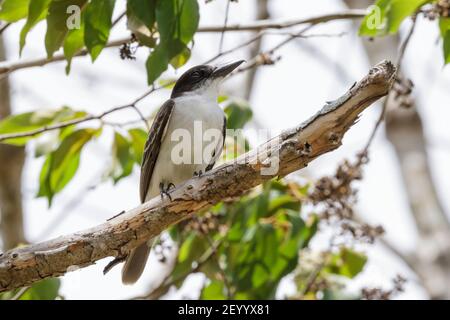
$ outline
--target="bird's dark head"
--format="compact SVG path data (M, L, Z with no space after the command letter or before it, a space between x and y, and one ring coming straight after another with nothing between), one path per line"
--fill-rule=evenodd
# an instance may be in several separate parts
M243 60L238 61L220 66L200 65L193 67L185 72L177 81L172 91L171 98L174 98L185 95L193 94L204 95L202 94L218 96L218 89L219 85L225 77L245 61Z

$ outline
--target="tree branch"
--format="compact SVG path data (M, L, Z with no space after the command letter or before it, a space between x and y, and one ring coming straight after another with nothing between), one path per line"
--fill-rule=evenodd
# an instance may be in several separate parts
M272 20L259 20L250 24L240 24L230 25L226 27L222 26L207 26L198 28L197 32L203 33L206 32L218 32L241 31L259 31L267 29L283 29L305 24L317 25L318 24L335 20L356 19L364 17L365 13L365 10L347 10L339 13L327 14L309 18L277 22ZM66 60L64 54L60 53L61 54L56 54L50 59L46 57L24 61L17 61L2 63L0 63L0 75L5 75L21 69L42 66L51 63ZM122 46L121 45L130 41L132 37L126 37L126 38L114 40L106 44L106 48ZM74 56L77 57L88 55L88 50L83 49Z
M59 276L69 271L88 266L101 259L111 256L119 257L124 256L132 249L144 242L149 238L156 236L168 227L190 216L196 212L226 199L238 196L252 188L276 176L281 177L305 167L310 162L321 155L337 148L341 145L344 134L356 121L363 110L377 100L387 94L394 80L395 66L385 60L370 70L369 74L359 82L354 84L347 93L334 102L329 102L315 115L295 128L286 131L256 149L220 166L199 178L189 180L171 192L172 201L157 197L129 211L93 228L57 238L53 240L8 251L0 256L0 292L28 285L45 278ZM264 175L260 172L277 159L279 166L278 171L272 175Z
M101 120L108 115L115 112L130 108L134 109L138 113L140 121L144 121L148 129L147 122L138 108L137 110L136 104L155 91L159 90L170 84L165 84L164 86L158 87L153 86L143 94L137 98L132 102L128 104L123 105L114 107L101 113L97 115L87 115L83 117L61 122L46 126L33 130L22 132L8 133L4 134L0 134L0 142L5 140L17 138L30 137L38 135L48 131L55 130L63 128L85 122L93 120Z
M198 28L198 32L220 32L227 31L225 32L236 31L240 32L245 31L260 31L266 29L283 29L305 24L309 24L314 25L335 20L357 19L362 18L367 14L366 10L355 9L357 10L346 10L338 13L326 14L314 17L297 19L285 21L259 20L249 24L232 24L228 25L224 28L223 26L207 26Z

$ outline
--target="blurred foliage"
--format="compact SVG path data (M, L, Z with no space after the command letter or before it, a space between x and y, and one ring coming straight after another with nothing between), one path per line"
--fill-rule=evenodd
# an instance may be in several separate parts
M265 184L262 188L240 198L238 202L221 203L199 216L172 228L170 233L179 246L178 258L170 277L178 287L191 272L203 272L209 280L201 292L201 299L267 299L274 298L276 290L281 279L296 268L299 250L305 248L316 232L318 219L313 215L306 221L300 217L301 200L288 190L293 186L277 181L272 181Z
M34 27L45 20L47 25L44 42L48 58L52 58L55 52L62 48L68 63L66 70L69 74L72 57L84 48L88 50L93 62L98 58L108 41L113 23L113 14L116 0L97 0L93 1L81 0L2 0L0 11L0 20L12 23L25 20L19 37L20 53L24 49L27 35ZM187 62L190 57L191 50L188 46L192 41L197 28L200 16L197 0L128 0L126 14L128 28L135 36L140 45L148 48L150 52L146 64L148 80L149 84L153 83L167 68L169 64L178 69Z
M60 109L54 110L50 110L40 109L36 111L12 115L5 118L0 122L0 134L15 133L28 132L34 130L42 129L50 125L80 118L86 116L86 112L80 111L75 111L70 108L65 106ZM30 140L35 138L39 135L10 139L3 141L5 143L16 145L24 145Z
M450 20L449 15L450 3L446 0L378 0L370 7L370 11L362 21L359 32L360 36L367 36L371 37L384 36L397 33L403 21L409 17L415 17L420 11L423 15L430 20L437 20L439 25L443 42L444 59L446 64L450 62Z
M367 260L365 255L348 247L342 246L337 250L325 252L312 260L307 258L311 239L317 234L319 217L310 213L305 220L301 214L303 200L307 198L308 188L292 182L269 181L261 187L242 197L238 201L221 203L198 215L171 228L169 233L179 248L176 262L173 269L161 286L167 288L174 284L179 289L190 274L200 272L207 277L200 294L200 299L274 299L281 280L286 276L294 272L298 293L289 298L318 298L319 289L328 294L321 298L344 297L343 288L344 279L355 278L363 269ZM320 265L320 269L316 275L316 268L310 267Z
M7 292L3 293L0 293L0 300L8 300L12 299L21 300L54 300L62 297L59 295L60 283L60 279L56 278L50 278L34 283L31 287Z
M40 186L37 197L47 197L50 207L54 195L62 190L73 177L78 169L82 150L86 143L101 133L100 129L83 128L70 132L67 136L63 136L60 143L56 149L50 153L46 155L45 161L41 169L40 178Z

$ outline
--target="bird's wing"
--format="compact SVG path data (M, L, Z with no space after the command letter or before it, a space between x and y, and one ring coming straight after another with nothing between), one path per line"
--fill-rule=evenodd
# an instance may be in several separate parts
M227 123L227 119L225 115L224 116L224 121L222 131L222 139L221 143L220 140L215 150L212 158L211 161L205 169L205 172L209 171L214 167L215 163L220 156L222 152L225 143L226 133Z
M172 99L168 99L160 108L152 124L145 146L141 168L140 185L140 198L142 203L144 202L150 183L154 167L157 160L161 144L164 137L175 103Z

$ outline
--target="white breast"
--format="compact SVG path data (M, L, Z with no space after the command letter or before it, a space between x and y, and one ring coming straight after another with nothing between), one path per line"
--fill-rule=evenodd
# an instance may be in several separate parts
M224 124L224 113L218 105L216 101L208 97L196 95L178 97L174 99L175 105L161 145L160 151L153 172L146 199L150 199L159 194L159 185L162 181L166 186L169 182L177 185L191 178L195 172L204 171L211 161L212 155L209 150L214 151L217 157L221 152L223 143L222 136L222 132ZM190 139L184 142L189 142L190 154L190 161L175 164L172 152L179 149L181 140L180 135L183 132L190 135ZM208 133L214 133L219 134L218 140L213 138L208 141L203 138L208 138ZM175 156L177 161L180 161L179 152ZM198 155L209 155L208 157Z

